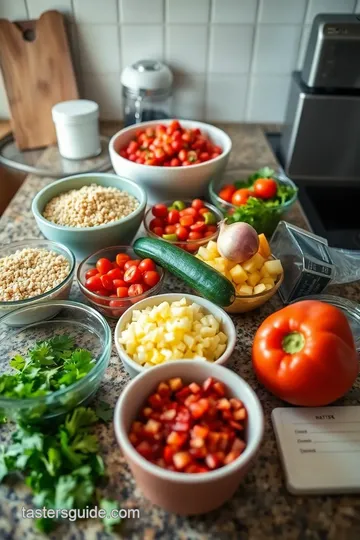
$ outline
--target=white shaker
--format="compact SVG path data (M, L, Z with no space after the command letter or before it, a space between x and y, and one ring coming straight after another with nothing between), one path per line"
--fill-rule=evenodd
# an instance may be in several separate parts
M98 104L93 101L80 99L61 102L52 107L52 117L55 124L59 150L62 157L69 159L80 160L98 155L101 151L101 146L99 134L99 109Z

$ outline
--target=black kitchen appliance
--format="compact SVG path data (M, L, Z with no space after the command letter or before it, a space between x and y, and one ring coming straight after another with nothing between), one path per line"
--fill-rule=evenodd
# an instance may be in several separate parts
M360 154L359 150L360 130L360 15L318 15L313 22L302 72L293 72L284 126L280 143L280 149L285 171L291 179L323 180L328 182L348 180L356 182L360 180Z
M268 134L269 141L285 172L299 187L299 197L311 227L315 233L328 239L330 246L360 250L360 15L342 14L322 14L314 18L302 71L293 72L284 126L281 134Z

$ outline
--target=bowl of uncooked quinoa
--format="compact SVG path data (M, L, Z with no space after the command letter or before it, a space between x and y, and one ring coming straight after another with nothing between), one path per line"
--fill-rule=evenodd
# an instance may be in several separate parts
M130 244L140 226L143 219L147 201L145 191L137 184L129 180L113 174L98 173L96 174L81 174L56 181L45 187L35 196L32 205L32 210L40 230L46 238L59 242L70 248L78 259L82 259L99 249L119 244Z
M23 306L51 300L68 300L74 275L76 261L74 255L67 247L52 241L41 239L32 239L0 245L0 318L6 314ZM20 326L24 321L16 320L11 322ZM52 312L47 316L53 316ZM36 312L34 312L37 321Z

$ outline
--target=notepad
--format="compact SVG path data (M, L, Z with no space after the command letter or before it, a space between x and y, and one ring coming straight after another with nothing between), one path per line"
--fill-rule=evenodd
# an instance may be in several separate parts
M272 421L282 462L285 472L287 489L293 494L325 494L356 493L360 492L360 406L344 406L342 407L296 408L275 408L272 413Z

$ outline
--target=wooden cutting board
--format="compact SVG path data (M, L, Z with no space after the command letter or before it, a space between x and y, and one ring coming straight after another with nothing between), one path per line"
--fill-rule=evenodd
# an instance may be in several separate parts
M52 10L42 14L38 20L11 22L5 19L0 19L0 66L2 71L11 113L11 125L17 145L22 150L47 146L56 142L55 128L52 119L51 112L52 106L59 102L72 99L78 99L78 91L70 54L63 15L56 11Z

